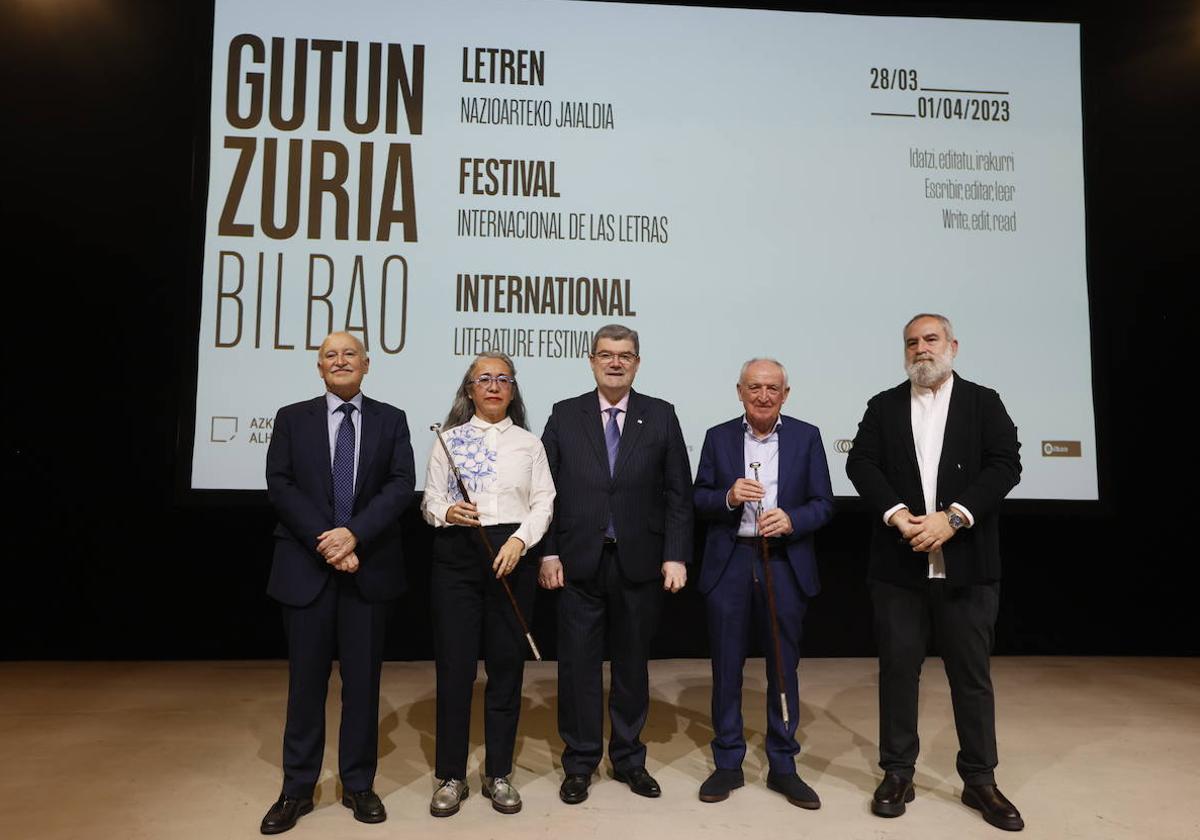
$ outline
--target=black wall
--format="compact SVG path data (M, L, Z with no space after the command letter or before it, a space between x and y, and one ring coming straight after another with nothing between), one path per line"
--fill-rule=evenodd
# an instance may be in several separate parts
M3 292L11 341L6 359L3 561L0 588L0 656L7 658L232 658L281 656L284 646L277 607L264 596L273 518L262 497L221 494L213 498L178 493L194 368L199 288L199 228L205 148L211 8L207 4L153 0L81 0L64 4L7 4L0 14L0 88L3 98ZM1182 294L1197 278L1196 116L1200 111L1200 10L1195 3L806 3L806 9L971 17L1082 21L1089 261L1103 501L1100 505L1010 503L1004 526L1006 568L998 653L1189 654L1200 652L1193 598L1200 576L1189 530L1193 504L1180 475L1194 460L1183 394L1192 390L1188 308ZM864 582L868 512L850 500L818 538L825 589L807 621L806 655L871 655L870 614ZM703 604L691 588L670 601L658 643L659 655L704 656ZM387 652L393 659L431 656L425 597L400 601ZM409 573L418 591L427 584L428 531L410 510ZM534 631L552 654L555 596L540 592ZM1014 322L1008 340L1054 348L1054 336L1031 334Z

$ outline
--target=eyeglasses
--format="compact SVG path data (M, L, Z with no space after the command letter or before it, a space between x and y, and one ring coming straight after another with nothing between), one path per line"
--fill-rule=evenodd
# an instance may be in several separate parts
M601 351L596 353L592 354L592 358L603 364L609 364L615 359L623 366L630 365L639 358L638 354L630 352L614 353L607 351Z
M515 378L503 374L494 376L489 374L484 374L473 380L469 380L469 384L487 389L493 384L502 389L509 388L516 384Z

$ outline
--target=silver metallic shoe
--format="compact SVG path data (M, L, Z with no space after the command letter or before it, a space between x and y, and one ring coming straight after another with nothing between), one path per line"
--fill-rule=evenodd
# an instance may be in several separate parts
M445 779L434 793L430 805L430 814L435 817L448 817L457 813L460 808L460 803L469 796L469 788L465 780Z
M482 790L483 795L491 800L493 809L504 814L516 814L522 809L522 803L519 792L512 784L507 776L503 776L492 778L484 776Z

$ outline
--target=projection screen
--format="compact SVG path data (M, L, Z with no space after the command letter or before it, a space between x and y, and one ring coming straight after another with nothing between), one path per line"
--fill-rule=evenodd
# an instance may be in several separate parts
M1096 499L1097 477L1085 253L1079 34L1077 24L859 16L536 0L215 2L211 120L191 487L195 489L258 489L275 410L322 392L314 350L329 330L351 330L366 343L372 363L363 391L406 410L421 477L432 436L472 355L495 348L513 355L534 431L539 433L552 403L594 387L586 357L592 331L614 321L640 331L642 362L635 388L675 403L694 464L706 428L740 413L734 387L743 359L772 356L786 364L792 389L784 411L820 426L837 494L854 495L842 465L868 397L903 380L901 329L910 315L929 310L950 316L960 341L959 374L998 390L1019 429L1025 471L1014 498Z

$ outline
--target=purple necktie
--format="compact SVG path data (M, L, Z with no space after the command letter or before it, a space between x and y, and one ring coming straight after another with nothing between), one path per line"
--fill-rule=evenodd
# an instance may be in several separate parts
M606 410L609 415L609 419L605 429L605 436L610 472L610 476L614 473L621 433L618 418L621 408L613 407ZM605 533L606 537L616 539L614 520L610 512L610 518Z
M621 433L618 418L621 408L613 407L606 410L609 415L609 420L606 426L605 435L610 475L614 473Z
M350 520L352 512L354 495L354 466L355 432L352 415L356 407L350 403L345 403L336 410L344 415L338 428L335 444L332 469L334 507L334 527L345 526Z

